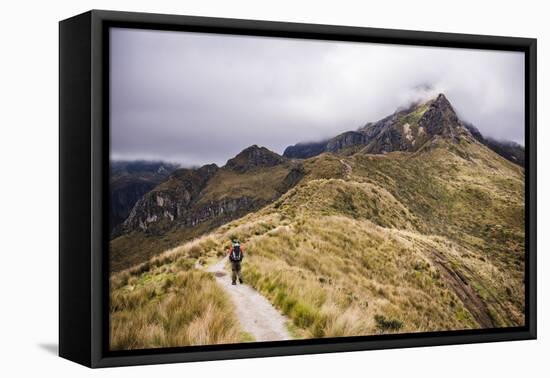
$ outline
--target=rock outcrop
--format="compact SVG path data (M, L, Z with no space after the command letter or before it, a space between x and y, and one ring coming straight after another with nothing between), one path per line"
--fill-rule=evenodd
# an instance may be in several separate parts
M283 156L290 158L299 158L304 159L316 156L326 151L327 141L323 141L319 142L314 142L306 143L302 142L292 146L288 146L284 151Z
M122 161L115 161L111 163L110 182L110 228L113 232L129 215L136 202L155 187L169 178L170 173L177 169L177 165L163 162L157 162L135 161L130 162Z
M328 152L336 152L353 146L366 144L368 137L365 133L357 131L350 131L339 135L332 139L327 142L325 149Z
M167 181L161 184L142 197L136 204L131 211L128 217L122 225L123 231L139 230L144 231L155 230L159 231L170 227L173 222L187 215L187 214L193 203L197 200L202 189L206 186L208 182L219 169L217 165L211 164L195 169L180 169L174 172Z

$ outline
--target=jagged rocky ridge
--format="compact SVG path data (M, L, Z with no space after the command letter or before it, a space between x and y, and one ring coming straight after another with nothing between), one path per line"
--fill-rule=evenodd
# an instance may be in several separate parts
M506 159L519 165L524 167L525 163L525 148L522 146L516 143L508 141L501 141L486 137L484 137L476 127L472 124L464 122L464 126L469 130L475 139L495 152Z
M304 159L319 155L324 152L354 152L361 150L367 153L381 154L396 151L416 151L425 143L434 136L450 138L456 140L462 136L471 136L497 153L507 159L522 166L524 162L524 148L514 143L496 141L482 136L480 132L472 125L460 120L449 101L443 94L439 94L435 99L399 110L393 114L374 123L369 123L355 131L348 131L326 141L309 143L300 143L286 148L283 154L284 157Z

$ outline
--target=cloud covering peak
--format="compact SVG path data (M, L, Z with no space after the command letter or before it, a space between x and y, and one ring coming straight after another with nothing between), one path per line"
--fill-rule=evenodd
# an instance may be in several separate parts
M289 145L302 141L316 141L362 126L392 113L399 107L434 97L439 93L444 93L462 119L475 124L485 136L524 143L524 53L494 51L308 40L114 28L111 32L111 147L113 159L159 159L178 162L186 166L210 163L222 164L249 145L258 144L280 153Z

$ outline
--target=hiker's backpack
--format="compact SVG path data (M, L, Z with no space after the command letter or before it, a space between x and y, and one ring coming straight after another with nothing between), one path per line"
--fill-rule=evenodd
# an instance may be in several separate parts
M232 261L239 262L241 261L243 257L241 249L239 244L235 244L232 249L230 258Z

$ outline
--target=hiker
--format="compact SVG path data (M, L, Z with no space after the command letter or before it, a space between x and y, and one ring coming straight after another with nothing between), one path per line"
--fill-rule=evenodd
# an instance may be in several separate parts
M243 281L241 271L241 262L243 258L243 250L238 240L233 238L229 253L229 259L232 265L232 285L236 285L237 276L239 279L239 281L242 285Z

